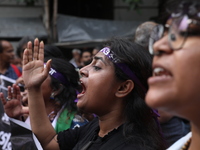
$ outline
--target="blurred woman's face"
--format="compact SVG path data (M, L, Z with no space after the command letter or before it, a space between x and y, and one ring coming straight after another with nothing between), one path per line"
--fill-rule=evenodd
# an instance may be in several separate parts
M53 90L50 84L51 84L51 78L49 74L48 76L44 82L43 82L41 86L43 95L44 101L49 101L51 94Z
M118 87L119 83L116 79L115 77L115 73L114 66L111 61L109 61L105 55L101 52L99 52L94 58L91 64L88 65L81 69L80 72L82 76L81 81L82 87L83 85L83 92L77 95L78 101L77 106L84 111L89 112L95 113L98 115L103 115L110 112L115 105L116 103L115 93Z
M187 112L195 112L194 109L198 110L200 107L200 91L199 93L200 85L200 79L199 81L200 75L200 34L195 36L188 35L184 44L182 48L178 50L172 50L169 44L169 36L167 31L166 35L159 40L154 44L154 48L155 52L159 52L159 55L154 56L153 63L153 77L148 79L149 88L148 92L146 96L146 103L151 107L158 108L169 111L176 115L183 116L187 118L191 113ZM190 30L191 29L196 31L193 32L200 32L195 29L200 29L200 26L193 28L195 26L191 26Z
M44 101L48 102L50 99L51 94L53 90L53 88L52 90L50 83L51 85L51 78L49 74L47 78L42 84L42 87L41 85L43 95ZM26 87L25 88L23 92L21 92L22 98L22 102L24 106L28 106L28 93ZM17 83L19 83L23 84L23 78L20 79L22 80L18 80Z

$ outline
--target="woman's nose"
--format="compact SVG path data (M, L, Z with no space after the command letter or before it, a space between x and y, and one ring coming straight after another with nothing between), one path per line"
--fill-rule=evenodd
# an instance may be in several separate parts
M80 73L81 77L88 77L88 66L86 66L80 69Z
M153 46L155 56L156 55L160 55L164 53L167 53L165 54L170 53L173 51L170 46L168 40L168 35L166 35L164 36L159 40L155 42Z

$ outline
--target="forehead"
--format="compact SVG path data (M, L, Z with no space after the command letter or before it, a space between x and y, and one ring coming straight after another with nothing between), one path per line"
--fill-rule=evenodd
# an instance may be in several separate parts
M82 56L83 54L83 56L86 55L91 55L91 53L89 52L83 52Z
M13 48L13 46L11 45L12 44L7 41L2 41L2 44L3 50L12 50Z
M95 60L95 57L102 58L99 60L101 60L106 64L112 65L113 64L106 55L105 56L102 52L98 52L94 57Z

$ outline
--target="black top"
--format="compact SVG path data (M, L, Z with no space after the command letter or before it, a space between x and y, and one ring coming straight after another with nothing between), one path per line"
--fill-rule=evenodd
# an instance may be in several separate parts
M61 150L135 150L144 150L144 147L143 147L135 142L130 142L132 143L127 142L123 135L123 125L119 127L119 128L112 131L107 135L102 138L98 136L99 128L98 120L96 117L95 119L87 124L79 128L73 129L75 130L69 129L58 133L58 142Z

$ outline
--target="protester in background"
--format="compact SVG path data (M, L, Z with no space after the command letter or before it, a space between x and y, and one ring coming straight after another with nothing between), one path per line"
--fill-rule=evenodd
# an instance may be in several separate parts
M148 22L145 22L139 25L136 29L134 38L134 42L135 42L147 49L148 49L149 40L150 36L150 34L153 28L157 25L156 23L151 21L146 21Z
M146 96L146 102L150 107L157 108L166 112L170 112L173 116L177 116L189 120L191 125L191 132L171 146L168 150L196 150L200 149L200 127L199 118L200 98L200 94L199 90L200 86L200 82L198 79L200 75L200 68L199 70L200 62L200 14L200 2L196 0L191 1L183 1L182 3L178 4L178 8L173 9L171 13L171 17L167 20L166 24L157 26L153 30L151 36L149 49L150 53L154 55L153 64L153 77L148 79L148 83L150 88Z
M90 51L88 50L84 50L81 55L81 61L82 67L83 67L91 63L92 59L92 55Z
M12 79L16 80L20 75L21 77L21 68L20 68L15 65L11 64L14 60L14 50L12 44L8 41L4 40L0 40L0 74ZM0 134L1 132L0 141L0 149L12 149L12 145L10 141L11 134L10 131L10 124L9 119L4 112L3 107L2 109L2 104L0 101ZM1 88L0 87L0 91L3 92L4 92L5 98L7 95L7 91Z
M158 109L158 111L160 115L159 120L161 127L163 135L166 141L168 147L170 146L176 141L187 134L189 131L190 133L190 126L189 121L186 120L175 116L171 114L169 113L171 112L167 112ZM149 39L152 32L153 28L155 28L158 24L149 21L143 23L137 27L134 39L138 44L142 46L148 51L149 47Z
M21 68L18 67L10 63L14 60L14 50L12 44L8 41L4 40L0 40L0 74L1 74L7 77L11 78L15 80L19 77L21 76Z
M75 98L76 100L77 91L79 91L81 87L78 83L79 79L79 76L73 65L63 59L50 57L49 59L48 57L44 60L52 59L51 70L49 71L49 75L42 85L42 93L44 101L46 113L50 121L57 132L70 128L79 127L87 122L78 112L76 105ZM19 119L21 120L21 116L28 112L27 109L22 106L21 102L21 98L18 86L14 85L13 87L14 91L12 94L10 86L7 97L12 100L6 102L6 101L1 93L0 97L3 101L5 111L9 117ZM30 124L29 118L24 121L28 124Z
M69 62L74 65L75 68L77 68L81 67L81 51L78 49L73 49L72 52L72 57L73 57Z
M82 85L82 92L78 95L78 99L77 107L83 111L94 113L99 117L84 126L71 130L66 130L56 135L56 133L50 124L45 111L45 106L43 102L42 89L42 83L48 79L48 73L51 67L51 60L47 62L45 69L43 66L43 42L35 41L34 52L32 56L32 48L31 43L28 43L28 49L25 50L23 58L23 76L28 92L29 107L32 130L39 140L44 149L112 149L119 150L123 149L160 150L164 149L162 138L159 131L159 126L157 121L157 114L145 104L144 99L148 87L146 81L151 74L151 58L147 51L140 46L132 43L126 40L118 39L112 39L105 48L100 51L94 58L91 64L82 68L80 71L82 77L80 81Z
M44 48L44 52L45 60L52 59L53 63L52 64L52 69L49 73L49 79L43 83L43 95L45 103L46 109L47 114L48 114L54 128L58 131L69 128L73 128L75 126L79 126L85 124L87 121L83 118L82 118L77 109L76 105L76 101L75 101L77 93L80 89L79 80L79 76L73 65L66 60L65 61L61 50L55 46L51 45L46 45ZM8 102L10 103L5 103L5 110L8 115L13 118L20 119L21 121L21 117L27 109L22 106L28 106L27 90L25 87L25 91L21 92L21 98L15 101L21 102L15 105L14 100ZM57 119L62 126L56 128ZM53 71L60 72L52 76ZM30 124L29 117L26 121L27 124ZM79 124L74 122L73 119L79 121ZM24 84L23 79L24 78L20 78L22 79L21 84ZM12 87L16 89L16 86ZM10 108L10 105L14 107ZM17 87L16 91L19 89Z

